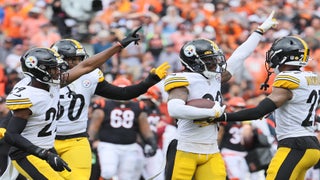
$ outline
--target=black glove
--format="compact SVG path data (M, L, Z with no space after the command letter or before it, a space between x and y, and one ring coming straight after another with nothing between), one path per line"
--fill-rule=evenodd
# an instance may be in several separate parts
M158 147L157 142L155 137L151 137L147 139L146 140L146 144L144 146L144 153L145 157L151 157L155 155Z
M42 159L47 161L50 166L56 171L58 171L60 172L64 170L65 169L70 172L71 170L68 166L68 164L56 154L49 151L41 148L37 148L35 152L36 152L36 156Z
M129 33L125 38L120 41L119 42L122 48L123 48L127 47L130 43L134 41L136 45L138 45L138 41L140 40L139 34L136 33L143 27L141 26L139 27L132 32Z

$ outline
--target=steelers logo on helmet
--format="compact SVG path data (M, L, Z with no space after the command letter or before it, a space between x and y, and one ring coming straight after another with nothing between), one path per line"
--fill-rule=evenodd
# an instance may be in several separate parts
M36 67L38 63L38 59L34 56L28 56L25 61L25 63L26 67L31 68L35 68Z
M194 56L195 54L196 56L196 49L194 45L187 45L189 46L185 47L184 52L185 56L190 57Z

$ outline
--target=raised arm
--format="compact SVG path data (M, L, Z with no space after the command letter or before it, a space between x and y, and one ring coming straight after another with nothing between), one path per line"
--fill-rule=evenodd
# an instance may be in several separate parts
M271 28L276 26L278 24L277 20L273 17L275 12L276 11L272 11L268 18L251 34L245 42L244 42L235 50L227 61L227 71L229 71L231 75L233 75L239 71L246 58L252 53L257 46L261 39L263 34Z
M61 79L62 85L63 86L70 83L78 78L82 75L90 72L99 67L104 63L106 59L110 59L111 57L122 49L129 45L131 42L135 42L136 45L140 39L139 34L136 33L141 29L141 25L140 27L131 32L122 40L116 43L116 44L109 48L83 61L73 68L68 71L62 75Z

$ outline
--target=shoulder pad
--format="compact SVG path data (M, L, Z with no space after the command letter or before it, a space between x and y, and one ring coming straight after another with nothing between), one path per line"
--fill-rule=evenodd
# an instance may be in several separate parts
M165 91L168 91L174 88L180 87L184 87L189 85L189 82L187 78L183 76L176 76L176 74L171 74L173 75L168 76L165 81L164 83L164 87Z
M300 83L300 79L288 74L279 74L275 79L273 85L275 87L290 89L294 89L298 88Z
M13 99L14 98L7 98L6 101L6 105L9 110L14 110L30 108L33 105L29 98L19 98L21 99L17 98Z

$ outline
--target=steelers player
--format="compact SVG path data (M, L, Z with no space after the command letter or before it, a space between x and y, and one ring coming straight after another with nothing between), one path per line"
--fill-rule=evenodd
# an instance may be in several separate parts
M128 100L137 97L146 92L148 88L159 82L163 78L166 76L167 70L170 66L166 63L164 63L157 68L152 70L147 78L138 84L125 87L119 87L109 83L105 80L102 72L98 68L91 72L82 76L70 84L60 90L60 112L57 125L57 134L55 143L55 147L58 153L69 165L72 169L72 172L65 175L67 179L87 180L90 178L91 170L91 150L86 129L87 131L88 117L88 110L92 96L97 95L110 99L121 100ZM87 58L87 54L83 46L77 41L73 39L63 39L52 45L52 49L54 49L62 56L64 60L68 62L70 68L75 66Z
M320 76L316 73L301 70L307 65L309 57L309 48L304 40L297 36L286 36L274 41L271 47L267 52L266 61L268 65L267 71L270 75L272 68L277 75L272 86L272 91L265 99L261 101L257 107L243 110L233 113L225 113L216 121L238 121L259 119L268 114L273 113L276 123L276 134L278 142L278 148L276 153L271 161L267 170L266 180L300 179L304 179L307 170L311 168L319 162L320 158L320 145L315 133L316 128L315 125L315 112L320 100Z
M166 171L166 179L192 179L192 178L204 180L226 180L226 171L223 159L219 151L217 139L218 133L218 128L217 124L208 122L196 123L192 120L205 118L210 119L219 116L224 112L225 106L219 106L222 100L221 83L227 82L242 63L251 53L260 41L262 34L277 23L273 18L273 11L266 20L248 38L231 56L228 61L228 71L226 71L226 60L222 51L215 42L205 39L197 39L186 43L180 50L180 60L185 68L184 72L168 75L165 81L164 87L168 94L168 112L172 117L177 119L177 141L172 141L173 143L177 142L176 149L170 150L169 148L167 155L173 157L170 162L167 162ZM199 108L186 105L187 101L201 98L215 100L215 105L211 108Z
M59 109L58 104L60 93L60 87L68 84L85 74L99 67L109 58L114 54L132 42L136 42L140 40L137 30L131 33L117 44L95 56L93 56L87 60L80 63L76 66L63 73L61 71L67 69L67 65L56 51L46 48L33 48L27 51L20 59L23 72L30 77L30 81L25 81L24 77L13 89L7 97L6 102L7 107L12 111L13 115L8 124L6 132L4 136L5 141L12 146L10 149L9 155L15 168L24 176L28 179L56 179L54 180L64 179L58 172L71 171L70 167L61 157L57 155L53 147L56 133L56 129L57 119L59 115Z

